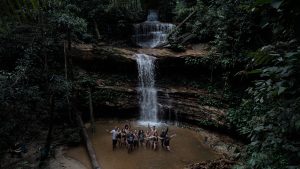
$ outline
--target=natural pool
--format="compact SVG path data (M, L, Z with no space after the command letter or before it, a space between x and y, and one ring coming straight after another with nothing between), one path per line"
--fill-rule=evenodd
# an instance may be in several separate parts
M171 141L171 153L159 147L159 151L154 151L145 147L141 147L128 154L126 148L118 148L114 151L112 151L112 147L111 134L105 130L110 130L116 126L121 128L129 122L124 121L106 120L101 121L97 121L96 126L96 132L93 136L90 132L90 137L93 143L96 153L98 161L103 169L182 169L185 165L196 162L218 158L218 155L209 149L204 143L204 139L198 132L188 129L169 125L169 134L177 134ZM84 146L70 149L66 152L68 156L79 161L89 168L91 168L89 159ZM147 127L135 122L130 122L133 129L147 129ZM157 127L159 132L167 126L163 124Z

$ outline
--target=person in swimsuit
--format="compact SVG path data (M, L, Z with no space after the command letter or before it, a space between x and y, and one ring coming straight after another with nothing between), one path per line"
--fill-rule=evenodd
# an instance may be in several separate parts
M125 127L124 127L126 134L128 134L131 128L130 122L129 124L125 124Z
M138 133L140 145L143 146L145 138L145 135L143 130L139 130L139 133Z
M152 149L156 151L158 148L158 140L161 139L158 135L158 134L156 131L153 135L153 136L150 137L152 141Z
M125 129L122 129L121 134L121 144L122 148L124 146L126 146L126 134Z
M149 122L148 124L148 128L150 132L151 135L153 136L155 132L157 132L156 126L152 126L152 127L151 129Z
M166 130L162 130L162 133L160 135L161 139L159 140L161 140L161 144L162 148L166 148L164 146L164 140L168 132L168 126Z
M127 133L127 138L128 152L129 153L134 150L133 149L134 135L133 134L130 130L128 134Z
M133 141L134 148L140 147L139 146L139 138L137 130L134 130L133 134L134 136L134 143Z
M150 139L151 136L149 131L147 129L145 136L146 143L146 147L151 147L151 137Z
M175 134L174 134L170 136L167 134L164 139L164 143L163 141L165 149L168 151L170 151L170 141L172 137L173 139L173 137L177 135Z
M121 147L121 132L120 128L117 128L117 135L116 135L118 146Z
M151 136L149 138L151 141L151 146L153 150L157 150L158 146L157 147L158 141L160 138L161 137L159 137L157 132L156 132Z

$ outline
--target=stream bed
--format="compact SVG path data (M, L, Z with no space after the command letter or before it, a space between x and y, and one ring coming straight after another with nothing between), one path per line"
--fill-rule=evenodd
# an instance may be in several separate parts
M106 131L112 129L116 126L123 128L125 124L128 124L128 121L102 120L96 122L96 134L89 133L91 139L96 152L98 161L103 169L175 169L180 169L189 164L207 160L217 159L220 156L211 150L204 143L204 139L198 132L188 129L169 125L169 134L176 134L175 138L172 138L170 143L171 147L171 152L162 149L159 144L159 150L155 151L145 147L140 147L129 154L126 148L121 148L117 147L116 151L112 151L112 145L111 134ZM88 168L91 168L88 156L84 146L72 148L65 152L67 156L79 161ZM131 127L138 130L142 129L146 131L148 128L135 121L136 122L130 122ZM162 129L166 127L166 123L156 127L160 133Z

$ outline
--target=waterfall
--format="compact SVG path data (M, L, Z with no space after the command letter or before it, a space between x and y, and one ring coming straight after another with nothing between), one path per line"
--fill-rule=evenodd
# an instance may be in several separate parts
M144 48L153 48L158 46L167 42L167 36L174 27L175 29L175 25L170 23L162 23L158 21L158 12L155 10L149 10L148 16L146 21L142 23L134 25L134 31L133 40L136 44L137 45Z
M157 91L155 87L155 67L154 63L156 58L145 54L136 54L136 58L138 67L139 81L139 96L140 96L139 100L140 106L141 120L144 121L153 122L157 122L157 114L158 110L157 105Z
M157 90L155 87L155 57L144 54L135 54L138 68L139 80L139 101L140 107L141 121L148 123L156 123L157 125L158 119L158 114ZM149 10L148 16L146 21L142 23L134 25L135 33L133 36L134 42L139 46L145 48L152 48L156 47L161 44L167 42L167 36L170 31L176 26L169 23L162 23L158 21L158 12L155 10Z

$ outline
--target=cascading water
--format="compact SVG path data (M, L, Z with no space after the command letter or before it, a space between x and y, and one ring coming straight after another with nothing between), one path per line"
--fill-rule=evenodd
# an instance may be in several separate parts
M133 35L133 39L136 44L141 47L146 48L153 48L158 46L167 42L167 36L170 32L175 26L174 24L168 23L162 23L158 21L158 12L155 10L149 10L147 21L144 22L139 24L135 24L134 27L135 34Z
M157 115L158 111L157 93L157 89L155 87L155 57L144 54L136 54L136 58L138 67L139 79L139 94L140 98L139 99L140 105L141 121L147 122L145 124L152 123L157 123L158 121ZM137 45L144 48L152 48L156 47L161 44L167 42L167 34L176 26L169 23L162 23L158 21L158 12L155 10L150 10L148 14L147 21L139 24L134 24L135 31L135 35L132 36Z
M139 97L140 104L141 121L153 122L157 122L157 114L158 110L157 105L157 91L155 87L155 64L154 66L155 59L154 57L144 54L136 54L136 58L138 67L139 81L139 88L140 98Z

